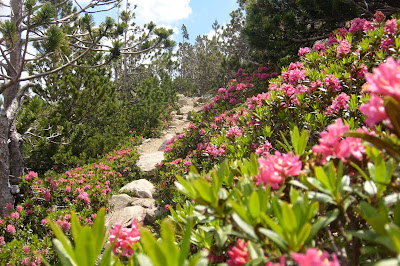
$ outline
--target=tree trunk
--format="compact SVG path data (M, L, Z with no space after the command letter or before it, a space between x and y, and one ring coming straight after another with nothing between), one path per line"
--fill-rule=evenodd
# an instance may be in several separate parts
M9 157L8 138L9 140L8 130L9 126L7 117L3 108L0 111L0 217L6 213L6 207L5 209L7 203L13 203L13 197L10 191L9 180Z

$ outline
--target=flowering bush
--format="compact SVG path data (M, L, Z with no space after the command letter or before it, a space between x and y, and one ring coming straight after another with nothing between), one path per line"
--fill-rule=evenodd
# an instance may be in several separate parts
M21 191L25 196L24 201L15 206L8 206L9 214L0 219L0 264L40 265L40 258L45 258L51 262L56 263L52 246L50 241L53 236L49 224L53 220L67 235L71 235L71 213L75 212L79 221L86 225L92 225L98 210L102 207L108 207L108 200L112 192L118 189L124 184L135 178L139 178L140 174L136 165L139 155L134 146L138 140L134 139L127 147L109 153L96 163L86 165L60 174L50 173L45 178L32 171L23 177L21 185Z

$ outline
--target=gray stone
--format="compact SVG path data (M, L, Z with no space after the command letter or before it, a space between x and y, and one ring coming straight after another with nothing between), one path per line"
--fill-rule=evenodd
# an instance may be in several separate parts
M151 208L153 209L148 209L146 210L146 214L144 220L147 224L153 224L155 222L157 214L158 216L159 214L159 212L157 208Z
M158 152L146 153L142 153L139 160L137 164L143 172L150 172L154 170L157 163L159 163L163 161L164 159L164 155L163 151L156 151Z
M183 115L189 113L191 111L192 111L193 108L189 106L186 106L182 107L178 110L177 115Z
M131 206L140 206L147 209L151 209L155 207L155 201L154 199L146 198L133 198L131 204Z
M112 195L110 199L110 204L115 210L125 208L123 207L131 206L131 204L133 200L129 195L125 194L121 194L117 195Z
M143 222L146 216L146 209L140 206L132 206L130 207L126 207L117 211L110 213L106 215L105 224L107 228L110 228L117 223L119 223L123 226L129 226L135 218L138 223Z
M119 191L119 193L126 193L134 195L137 197L144 198L153 198L153 193L155 192L155 188L153 184L152 183L145 179L140 179L138 180L132 181L132 182L122 187Z

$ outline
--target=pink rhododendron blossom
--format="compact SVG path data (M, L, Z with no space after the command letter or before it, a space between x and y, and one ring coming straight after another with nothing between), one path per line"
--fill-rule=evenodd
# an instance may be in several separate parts
M5 243L4 236L0 236L0 245L5 245Z
M378 23L382 22L385 18L385 17L384 13L380 11L376 11L376 13L374 15L374 22Z
M240 239L238 239L236 245L229 252L228 250L228 254L230 258L231 259L227 260L227 265L230 266L241 266L245 264L246 264L246 262L250 260L250 257L248 253L247 243Z
M392 38L388 38L386 39L382 39L381 41L380 48L384 51L389 51L389 48L394 47L395 43L395 40Z
M38 177L38 174L35 172L31 171L30 170L26 176L25 175L25 180L28 181L33 180L33 179Z
M370 99L368 103L364 104L359 107L360 112L361 112L366 115L365 123L370 127L372 128L378 123L379 123L388 118L383 105L383 99L380 97L374 94L372 94Z
M360 78L364 77L364 76L367 72L368 71L368 67L364 64L360 65L356 75L358 77L356 78Z
M13 208L13 204L11 203L7 203L6 206L7 210L8 208L9 210Z
M7 224L6 230L8 233L13 234L14 234L16 230L15 230L14 226L9 224L8 226Z
M133 248L133 244L140 240L140 231L136 219L132 223L130 228L122 228L120 223L115 224L110 231L109 241L108 244L113 243L115 240L115 245L113 250L115 254L120 254L123 256L132 256L134 252Z
M352 22L352 23L349 29L349 32L354 33L359 32L357 31L362 31L363 29L364 24L366 20L366 19L359 18L355 18Z
M312 248L308 248L306 251L306 254L304 254L292 252L291 255L294 261L297 262L299 266L340 266L336 254L332 254L332 260L333 261L329 260L329 253L325 251L325 252Z
M257 148L255 152L256 154L264 156L264 157L267 156L269 149L273 148L272 147L271 143L267 141L265 141L265 143L261 145Z
M21 210L22 212L23 208L21 205L17 205L16 210L20 212Z
M18 212L14 212L10 214L10 217L14 219L18 219L20 217Z
M376 26L369 21L366 20L364 23L363 27L363 31L365 32L372 31L376 29Z
M338 78L331 74L330 74L325 77L324 81L326 85L327 86L335 90L336 91L340 91L341 88L340 81Z
M337 47L337 57L340 57L341 55L345 55L349 53L351 49L351 45L346 39L344 40L339 41L339 45Z
M368 83L368 91L375 94L379 95L380 94L384 96L390 96L394 98L400 102L400 60L396 62L391 56L386 61L386 63L380 64L378 68L373 69L373 74L369 73L366 74L365 77Z
M309 47L301 47L300 49L299 47L298 56L300 57L309 53L311 52L309 51L311 51Z
M317 51L324 51L326 50L325 45L324 43L315 43L313 47L314 50Z
M241 129L239 127L235 126L234 127L230 127L227 133L226 132L226 137L229 138L235 138L233 137L238 136L240 137L243 133Z
M30 246L25 245L23 248L24 253L27 254L30 252Z
M323 156L323 161L329 156L333 156L345 160L352 156L357 159L361 161L363 155L361 154L365 153L365 149L360 139L350 138L350 137L342 139L343 135L348 131L350 125L343 125L343 121L341 119L337 119L334 124L328 126L326 131L321 132L320 135L319 144L312 148L313 152L317 153Z
M286 177L291 176L295 176L299 175L302 167L302 163L299 159L299 156L293 156L292 153L284 154L279 153L281 152L276 151L274 155L267 154L265 158L260 158L258 159L260 174L256 178L256 185L262 184L265 186L269 183L273 189L278 189L280 184L283 182Z
M389 34L393 34L396 33L398 24L397 25L397 21L396 19L393 19L386 21L385 28L384 26L384 31Z
M338 112L339 110L348 108L348 103L351 97L344 93L342 93L336 97L332 102L332 105L329 106L326 111L327 114L333 114Z

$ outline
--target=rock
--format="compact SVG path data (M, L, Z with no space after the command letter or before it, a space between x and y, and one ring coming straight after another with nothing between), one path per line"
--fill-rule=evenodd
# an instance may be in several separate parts
M189 113L191 111L192 111L193 108L190 106L184 106L182 107L178 110L177 115L183 115Z
M150 198L133 198L131 204L131 206L140 206L147 209L151 209L155 207L155 200Z
M177 94L178 98L178 103L181 105L187 105L188 103L188 99L182 94Z
M187 115L187 120L192 121L192 112L190 111Z
M165 140L164 140L162 144L159 148L158 151L164 151L164 149L167 144L168 140L172 139L174 136L175 135L170 134L166 134L164 137Z
M144 221L144 220L146 216L146 209L140 206L133 206L129 207L126 207L115 212L107 214L106 216L106 220L105 225L109 228L113 225L119 222L123 226L129 226L134 219L136 219L138 223Z
M112 195L110 199L110 205L113 206L114 210L118 210L132 205L133 198L126 194L121 194L117 195Z
M153 193L155 192L155 188L153 184L147 180L145 179L140 179L132 182L122 187L119 191L121 194L125 192L127 193L131 193L136 196L142 198L153 198Z
M156 208L151 208L153 209L148 209L146 210L146 214L144 220L147 224L153 224L155 222L156 218L156 217L159 213L158 209Z
M163 151L159 151L150 153L145 153L145 150L144 153L142 153L138 162L137 165L143 172L149 172L154 171L156 164L162 162L160 161L164 160L164 155Z

